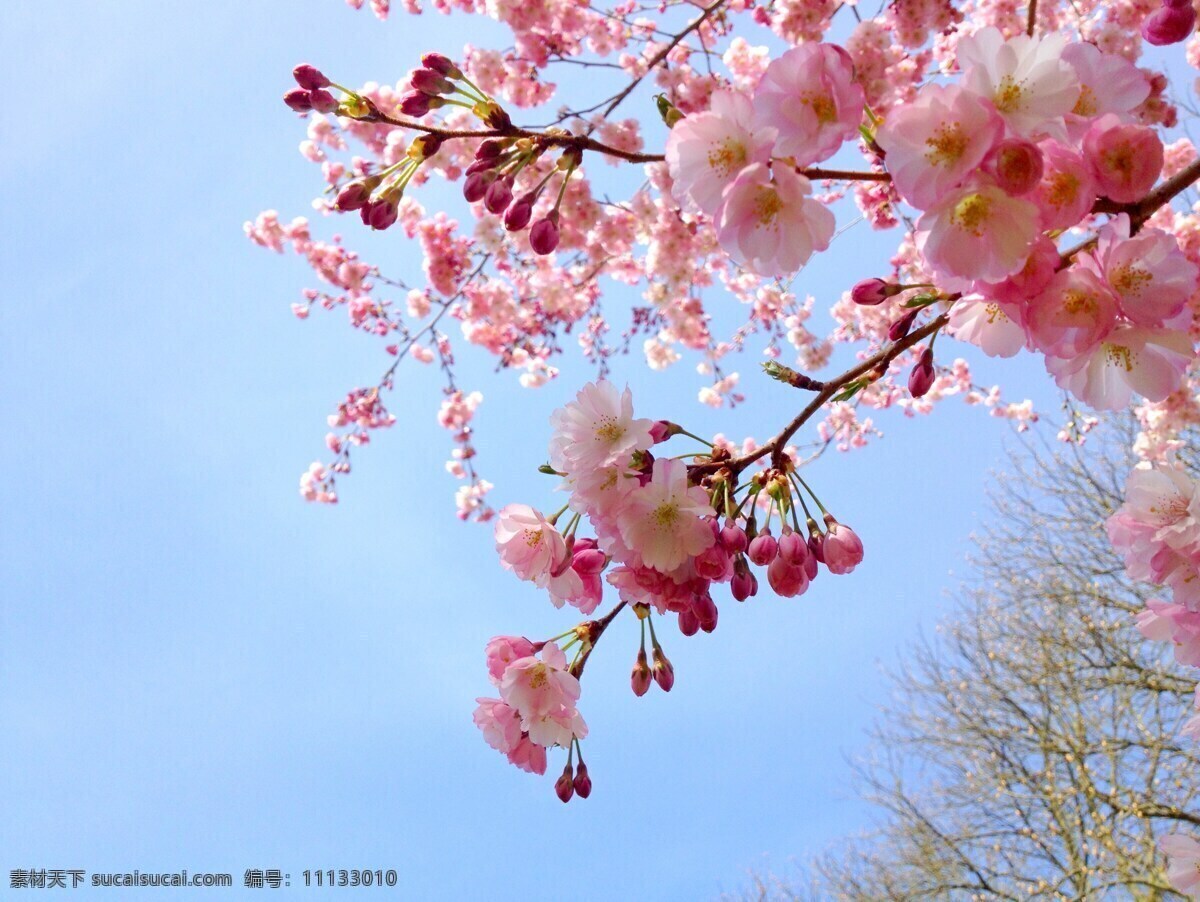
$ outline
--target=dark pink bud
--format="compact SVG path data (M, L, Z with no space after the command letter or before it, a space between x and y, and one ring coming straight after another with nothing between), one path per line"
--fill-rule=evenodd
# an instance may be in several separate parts
M504 148L504 143L497 139L487 139L480 144L475 153L475 160L480 161L494 159L500 155Z
M330 81L322 72L312 65L305 63L295 67L292 74L300 88L310 91L326 88L330 85Z
M858 282L851 290L851 297L854 302L861 305L875 306L881 303L898 292L893 286L881 279L871 278Z
M806 543L798 532L787 530L778 541L778 555L789 565L795 567L803 566L809 553Z
M748 545L748 557L755 564L759 566L769 565L776 557L778 550L778 544L768 528L759 533Z
M338 102L331 93L322 89L310 91L310 100L312 108L317 111L323 113L333 113L338 107Z
M573 784L575 792L580 798L585 799L590 796L592 789L592 783L585 763L581 761L577 769Z
M663 691L669 692L674 684L674 674L673 667L660 648L655 647L653 654L653 677Z
M294 88L285 93L283 99L286 105L294 111L299 112L306 112L312 109L311 95L309 91L299 88Z
M465 171L468 176L476 173L493 169L502 162L499 158L489 158L491 159L476 160L469 164Z
M677 433L678 427L669 421L663 420L659 420L654 423L651 428L651 441L656 444L665 441Z
M773 590L782 597L795 597L804 593L808 589L809 579L804 565L794 566L785 561L782 555L778 555L769 566L767 571L768 581Z
M1143 24L1141 31L1146 41L1157 46L1164 46L1180 42L1188 38L1195 28L1196 16L1194 9L1189 5L1179 7L1164 6L1147 17Z
M699 620L690 608L679 612L678 617L678 624L680 632L685 636L692 636L696 634L700 627Z
M1007 138L999 143L991 152L982 164L984 171L993 176L997 183L1006 193L1016 196L1027 194L1040 184L1044 171L1043 155L1037 145L1027 140L1019 138Z
M334 202L334 206L338 209L345 212L360 209L370 201L371 190L362 181L355 181L347 184L340 190Z
M652 676L647 660L645 649L640 649L631 674L631 684L634 694L639 697L645 695L651 684Z
M721 531L721 541L724 547L732 554L738 554L747 550L749 541L745 531L731 520L727 520L726 524Z
M463 187L463 195L467 201L473 203L483 199L488 189L496 177L494 173L488 172L478 172L470 175L465 179Z
M936 375L933 365L933 357L931 349L926 348L922 353L918 361L911 370L908 381L909 391L914 398L923 397L930 389L935 381Z
M512 189L513 181L509 175L497 179L490 185L485 193L484 201L485 209L494 214L500 214L507 209L513 198L513 193Z
M894 342L900 340L906 336L911 329L920 308L915 308L894 323L890 328L888 334L889 339Z
M417 69L411 74L410 83L412 88L427 94L448 94L454 91L454 84L443 76L430 69Z
M424 67L446 77L456 79L462 77L462 71L447 57L437 52L431 52L423 55L421 61Z
M712 633L717 625L718 615L718 609L710 594L706 591L693 597L692 610L696 616L701 629L707 633Z
M814 559L822 563L825 561L824 554L824 536L820 531L816 523L810 520L808 525L810 530L808 542L809 551Z
M391 226L397 221L398 215L397 205L389 200L380 199L371 203L369 207L369 225L376 230L385 230Z
M836 574L849 574L864 558L864 547L862 541L852 529L839 523L829 514L825 514L827 530L824 542L825 563L830 572Z
M601 572L607 561L607 555L595 548L587 548L579 551L578 545L574 556L573 569L579 574L592 574Z
M434 98L430 95L419 91L413 91L404 95L401 100L400 109L403 114L410 117L417 118L424 116L434 107L433 102Z
M559 244L559 232L557 224L558 216L557 211L553 211L545 218L540 220L533 225L530 232L530 245L536 254L545 255L552 253Z
M555 783L555 791L560 800L565 803L569 802L574 794L574 788L572 768L569 762L564 768L562 774Z
M741 602L757 594L758 585L756 577L747 569L742 570L735 570L735 574L731 582L731 593L736 600Z

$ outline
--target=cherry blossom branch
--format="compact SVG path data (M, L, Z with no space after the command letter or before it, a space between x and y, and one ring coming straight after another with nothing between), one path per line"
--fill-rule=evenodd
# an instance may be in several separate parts
M571 672L577 679L581 677L586 663L598 641L612 621L626 605L626 601L620 601L616 606L599 620L588 621L580 625L577 629L586 630L585 645L579 657L571 667Z

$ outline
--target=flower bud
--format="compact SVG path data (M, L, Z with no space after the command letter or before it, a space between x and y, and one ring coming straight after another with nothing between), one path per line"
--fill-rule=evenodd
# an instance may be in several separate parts
M498 157L504 149L505 143L498 139L487 139L480 144L475 153L475 160L480 161L494 159Z
M481 118L488 127L498 131L504 132L510 129L512 125L511 119L503 108L494 101L490 100L484 103L477 103L474 108L474 112Z
M499 214L504 212L512 201L513 197L513 180L511 176L502 176L494 181L485 192L484 201L485 209L494 214Z
M429 52L422 56L421 61L423 66L443 76L453 79L461 79L464 73L447 57L437 52Z
M443 76L430 69L416 69L411 75L410 84L413 89L430 95L447 94L454 92L454 84Z
M436 135L426 134L414 139L408 147L407 156L419 162L426 160L436 154L441 147L442 139Z
M853 530L835 520L831 514L826 514L827 533L824 542L825 563L830 572L838 575L850 573L864 558L864 548L861 540Z
M809 530L808 548L813 558L821 563L825 563L824 550L824 537L817 523L810 519L806 522Z
M484 199L488 189L497 176L491 172L479 172L468 175L464 182L463 191L464 198L469 202L474 203Z
M552 253L559 245L558 215L557 211L552 211L547 217L540 220L532 226L529 238L531 247L538 255L546 255Z
M284 103L295 112L306 112L312 109L311 95L309 91L299 88L294 88L285 93L283 97Z
M404 115L415 118L424 117L434 106L434 99L431 95L418 91L413 91L402 96L400 104L400 110Z
M773 590L781 597L795 597L804 593L808 589L809 581L805 566L792 566L780 554L769 566L767 572L768 582Z
M747 568L742 569L735 569L735 574L731 582L731 593L736 600L741 602L757 594L758 584L755 575Z
M685 636L692 636L696 634L700 627L699 620L690 608L678 613L678 624L680 632Z
M919 398L927 394L935 381L936 375L933 365L933 356L931 348L925 348L918 361L911 370L908 381L908 388L913 398Z
M851 290L851 298L854 303L861 305L873 306L883 303L886 299L900 292L898 286L892 285L879 278L870 278L856 283Z
M337 209L346 212L359 209L369 202L373 187L368 185L365 181L360 180L348 183L340 190L333 204Z
M674 684L674 674L673 667L660 648L656 647L653 652L653 677L663 691L669 692Z
M983 162L983 169L995 179L999 187L1012 196L1025 195L1039 186L1044 173L1044 162L1042 153L1035 143L1021 138L1007 138L999 143Z
M574 788L572 767L569 762L564 768L562 774L555 783L555 791L560 800L565 803L569 802L574 794Z
M368 220L372 229L379 230L386 230L396 222L398 217L398 209L396 203L389 199L380 198L372 202L369 206Z
M585 799L590 796L592 789L592 785L586 764L581 761L577 769L573 783L575 792L580 798Z
M318 89L310 92L310 101L312 108L318 112L327 114L332 113L337 110L339 104L330 92L322 89Z
M647 662L646 653L644 647L638 653L631 675L631 684L634 694L639 697L644 696L650 687L651 681L651 672Z
M900 340L908 334L921 308L916 308L906 314L889 328L888 335L889 340L895 342Z
M738 554L747 550L749 542L746 532L730 518L723 528L720 535L722 545L732 554Z
M778 544L768 528L758 534L749 544L747 553L750 560L759 567L769 565L776 557L778 550Z
M293 73L296 82L303 90L310 91L326 88L330 85L330 80L319 70L306 62L295 67Z
M692 610L697 618L700 628L707 633L712 633L715 629L718 619L718 609L710 594L706 591L693 597Z
M1170 45L1187 39L1195 28L1196 16L1194 9L1188 3L1177 6L1167 4L1150 14L1143 22L1141 33L1148 43L1158 46Z
M678 433L679 427L669 421L663 420L658 420L652 425L650 433L652 443L656 444L665 441L674 435Z
M789 566L802 567L809 553L806 543L800 534L785 527L785 531L778 541L778 554Z

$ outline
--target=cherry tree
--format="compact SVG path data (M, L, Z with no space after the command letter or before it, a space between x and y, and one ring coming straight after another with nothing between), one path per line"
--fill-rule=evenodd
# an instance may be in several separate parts
M299 482L305 499L333 504L354 452L395 421L386 404L406 362L439 366L446 384L437 419L452 435L459 518L493 523L501 566L587 619L549 638L497 637L487 645L487 668L497 697L481 698L475 717L487 741L520 768L543 774L550 749L566 752L556 791L564 801L592 790L581 747L588 728L578 708L584 666L612 621L623 614L639 619L644 639L630 678L634 694L670 689L675 677L660 638L670 619L685 636L716 629L722 584L738 602L758 594L762 578L781 597L802 595L821 574L846 575L863 562L863 543L813 489L821 452L862 446L875 431L869 412L895 407L915 416L956 395L1024 428L1037 414L976 381L952 342L972 344L992 358L1032 352L1081 411L1062 438L1082 442L1097 410L1134 409L1141 427L1128 497L1109 529L1133 576L1170 590L1141 620L1146 635L1178 641L1200 609L1200 531L1192 517L1193 482L1178 460L1181 430L1197 420L1196 312L1200 311L1200 220L1185 195L1200 176L1200 155L1179 128L1165 73L1143 64L1148 43L1160 67L1200 64L1194 8L1186 1L893 0L874 13L830 0L667 0L596 5L565 0L431 0L432 12L491 17L512 33L509 47L425 53L398 84L344 84L351 76L300 64L283 102L303 118L302 153L320 167L322 192L312 204L326 226L265 211L245 228L260 246L304 256L320 282L292 306L297 317L344 307L353 327L378 336L388 360L376 384L351 389L329 418L328 459L311 465ZM555 513L518 502L492 508L489 483L479 474L472 420L483 397L456 384L455 355L474 345L532 389L558 377L569 335L597 374L550 421L545 445L528 449L566 501ZM764 374L796 391L793 416L741 441L689 432L679 411L635 416L632 390L609 382L609 362L639 345L651 370L692 355L707 378L698 400L716 408L738 404L745 390L730 356L754 347L765 355ZM794 293L795 277L816 254L856 255L836 237L856 220L895 237L890 273L853 272L830 309L832 332L814 332L815 299ZM419 250L426 284L410 286L349 249L356 232L398 231ZM573 67L617 80L609 97L562 103L553 78ZM461 188L461 220L421 205L421 187L436 178ZM642 302L620 316L604 298L611 283L639 288ZM738 310L742 323L722 336L716 307ZM837 347L853 354L852 366L829 373ZM379 19L391 13L389 0L370 2ZM423 14L420 0L404 0L403 13Z

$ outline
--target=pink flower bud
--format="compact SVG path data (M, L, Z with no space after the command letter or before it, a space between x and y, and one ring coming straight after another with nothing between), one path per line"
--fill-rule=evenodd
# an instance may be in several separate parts
M731 593L736 600L741 602L757 594L758 584L756 577L747 569L735 570L735 574L731 582Z
M596 574L602 571L607 561L607 555L595 548L587 548L579 551L578 545L574 556L573 569L579 574Z
M935 381L936 375L933 365L933 357L931 349L926 348L922 353L918 361L911 370L908 381L908 388L913 398L919 398L927 394Z
M463 73L448 57L436 52L431 52L423 55L421 61L424 67L449 78L456 79L461 78Z
M851 298L856 304L874 306L880 304L890 297L897 293L893 286L879 278L871 278L858 282L851 290Z
M592 789L592 782L588 773L586 764L581 761L577 769L573 784L575 792L580 798L585 799L590 796Z
M692 636L696 634L700 627L698 619L691 609L678 612L678 624L680 632L685 636Z
M487 139L480 144L476 151L475 158L478 161L490 160L498 157L504 149L504 143L497 139Z
M995 179L999 187L1009 194L1014 196L1025 195L1039 186L1044 173L1044 163L1043 156L1038 146L1028 140L1017 138L1009 138L1000 142L983 162L983 169Z
M538 255L546 255L552 253L559 245L558 215L557 211L553 211L547 217L540 220L532 226L529 238L531 247Z
M523 229L529 224L533 210L533 205L526 196L519 199L507 208L504 217L504 223L506 230L515 232Z
M634 694L639 697L644 696L650 687L651 681L651 672L647 662L647 656L644 648L640 649L631 673L631 684Z
M574 788L572 768L569 762L564 768L562 774L555 783L555 791L558 797L562 802L566 803L570 801L574 794Z
M370 201L371 189L361 181L355 181L347 184L340 190L334 202L334 206L341 211L346 212L359 209Z
M674 684L674 674L673 667L660 648L656 647L653 653L653 677L663 691L669 692Z
M824 536L820 531L815 522L810 520L808 524L810 532L808 542L809 551L814 559L821 563L825 563L824 550Z
M1150 191L1162 170L1164 162L1164 151L1162 143L1155 131L1149 127L1124 123L1114 114L1109 113L1094 121L1085 136L1083 143L1084 154L1096 174L1099 192L1115 202L1128 203L1138 201Z
M697 618L700 628L707 633L712 633L715 629L718 619L718 609L710 594L706 591L693 597L692 610Z
M312 109L311 95L309 91L299 88L294 88L285 93L283 99L285 104L294 111L299 112L306 112Z
M808 589L809 581L804 565L794 566L785 561L782 555L778 555L768 568L767 575L770 586L780 597L795 597L804 593Z
M894 342L898 341L905 337L909 332L918 313L921 308L915 308L906 314L900 319L893 323L888 332L888 339Z
M494 173L488 172L478 172L470 175L465 179L463 187L463 195L468 202L475 203L484 198L488 189L496 177Z
M803 567L809 552L806 543L800 534L785 527L785 531L778 541L778 553L785 563L794 567Z
M401 100L400 109L404 115L415 118L419 118L427 114L434 106L433 102L434 98L430 95L419 91L413 91L404 95Z
M454 91L454 84L443 76L430 69L416 69L411 75L410 84L413 89L428 94L448 94Z
M726 524L721 531L720 537L722 545L732 554L738 554L746 551L749 541L745 531L732 520L727 520Z
M322 89L310 91L310 100L312 108L319 112L328 114L334 112L338 107L338 102L331 93Z
M747 553L750 560L759 567L769 565L776 557L778 549L778 544L768 528L759 533L749 544Z
M397 205L387 199L377 199L366 208L367 212L368 223L372 229L383 231L387 229L397 221L398 215Z
M824 542L825 563L830 572L839 575L850 573L864 558L864 547L862 541L853 530L835 520L831 514L825 514L827 530Z
M507 209L513 198L513 181L511 176L504 176L497 179L490 185L485 193L484 200L485 209L494 214L500 214Z
M656 444L665 441L675 434L677 434L678 427L669 421L663 420L659 420L653 424L650 431L652 443Z
M1163 7L1150 14L1143 23L1141 33L1147 42L1157 46L1164 46L1180 42L1188 38L1195 28L1196 14L1190 3L1182 2L1177 4L1165 3Z
M319 70L306 62L295 67L292 74L300 88L309 91L326 88L330 85L330 80Z

